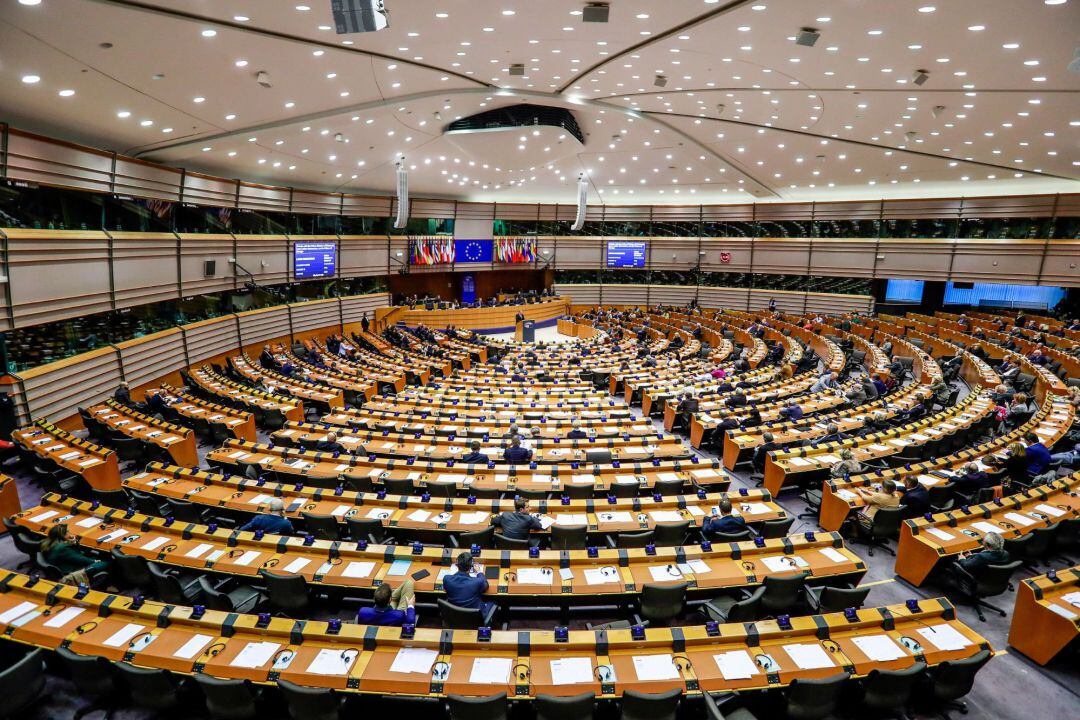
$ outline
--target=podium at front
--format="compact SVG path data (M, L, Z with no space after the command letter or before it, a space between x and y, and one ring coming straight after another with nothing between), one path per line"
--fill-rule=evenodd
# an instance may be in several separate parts
M514 338L516 342L523 342L523 331L524 321L515 321L515 336Z
M522 341L529 343L535 342L535 321L527 318L522 324Z

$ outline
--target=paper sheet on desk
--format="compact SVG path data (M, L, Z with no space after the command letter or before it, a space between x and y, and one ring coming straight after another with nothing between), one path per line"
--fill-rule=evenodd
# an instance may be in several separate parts
M516 571L516 580L519 584L542 585L552 585L553 574L546 572L541 568L522 568Z
M589 568L584 570L584 575L587 585L593 585L605 584L619 581L619 572L613 567L609 568Z
M703 469L695 469L690 471L695 478L702 479L711 478L719 476L720 474L717 470L709 468Z
M615 476L615 482L618 484L630 485L631 484L639 484L638 481L634 475L625 474L621 474Z
M1079 615L1066 607L1051 603L1046 606L1051 612L1070 620L1076 619Z
M438 655L437 650L425 648L400 648L390 668L390 672L401 673L413 673L428 674Z
M459 522L462 524L472 525L485 523L490 516L489 514L483 511L477 511L469 513L464 512L459 515Z
M872 662L888 662L907 656L906 652L902 649L887 635L879 634L880 635L858 636L853 638L853 642Z
M129 623L109 637L103 641L103 644L110 647L120 647L127 644L138 634L147 629L144 625Z
M847 558L835 548L828 547L820 549L820 553L830 560L839 563L846 562Z
M101 524L104 521L100 518L96 517L90 517L79 521L75 525L79 527L86 528L94 527Z
M806 458L798 457L786 458L791 464L797 467L803 467L810 466L815 464L815 462Z
M59 628L64 626L85 612L85 608L73 607L69 607L54 615L44 623L44 627L55 628Z
M1065 511L1059 508L1051 506L1047 504L1040 504L1035 507L1035 509L1042 513L1055 517L1060 517L1065 515Z
M12 608L0 614L0 625L7 624L16 619L34 610L38 607L38 603L24 601Z
M233 561L234 565L247 566L261 554L260 551L246 551L238 558Z
M1004 518L1014 523L1024 527L1036 524L1036 520L1021 514L1013 512L1004 514Z
M278 643L253 641L248 643L234 658L229 665L235 667L251 669L260 667L270 660L281 646Z
M190 558L198 558L211 549L214 546L210 544L200 544L185 553L185 557Z
M642 681L653 681L679 679L679 673L670 654L662 654L658 655L637 655L633 657L634 668L638 679Z
M754 675L758 673L757 667L750 655L745 650L736 650L718 654L713 656L724 679L729 681L750 679Z
M623 512L605 512L597 513L598 522L603 523L626 523L634 521L630 512L621 511Z
M294 574L298 572L311 562L309 558L299 558L294 560L284 567L283 570L285 574Z
M938 528L928 527L930 528L926 528L926 532L934 536L938 539L944 541L949 541L955 539L954 535Z
M806 561L799 557L794 555L762 557L761 561L771 572L778 573L793 571L808 565Z
M588 521L587 514L579 514L573 513L563 514L561 513L555 517L555 524L561 526L587 525Z
M414 522L423 522L427 520L431 515L430 511L422 510L416 510L407 516L407 519Z
M832 667L836 665L820 644L808 643L806 644L795 644L782 646L785 651L800 669L806 670Z
M196 634L191 638L174 653L174 657L185 659L192 659L202 651L214 638L208 635Z
M51 518L60 514L59 511L50 510L30 518L30 521L33 522L39 523Z
M513 661L509 658L475 658L471 670L469 682L473 684L488 684L505 685L508 681Z
M649 511L650 517L656 522L679 522L683 519L679 512L675 511L659 510Z
M960 650L971 645L971 641L947 623L923 628L917 628L916 632L938 649L944 651Z
M375 566L375 562L357 562L353 561L348 563L341 574L345 577L354 578L365 578L371 573Z
M983 521L972 523L972 528L976 529L983 533L988 533L992 532L999 533L1001 532L1001 528L989 522Z
M679 580L683 577L681 572L676 565L670 565L668 566L660 565L649 567L650 574L653 580L659 582L675 580Z
M557 686L562 685L589 683L594 682L594 673L592 659L585 657L565 657L550 661L550 667L553 684Z
M318 675L342 675L348 672L357 656L357 651L343 651L332 648L324 648L319 651L307 668L307 672Z

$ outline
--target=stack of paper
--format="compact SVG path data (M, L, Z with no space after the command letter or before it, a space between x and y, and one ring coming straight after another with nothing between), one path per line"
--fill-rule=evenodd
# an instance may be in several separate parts
M428 674L438 654L436 650L425 648L400 648L389 670L395 673L415 673Z
M592 659L585 657L566 657L549 661L553 685L562 685L586 683L594 682L594 673Z
M917 628L917 632L932 645L943 651L959 650L972 645L971 641L947 623L923 628Z
M750 655L744 650L736 650L714 655L714 659L724 679L729 681L750 679L754 675L758 673L758 669Z
M475 658L470 675L469 684L491 684L504 685L508 683L513 662L512 658Z
M280 647L279 643L269 642L261 642L255 641L247 644L235 657L230 664L231 666L250 669L258 668L267 663Z
M785 651L800 669L806 670L833 667L835 664L829 655L820 644L814 643L796 644L783 646Z
M633 661L635 672L639 680L646 681L672 680L680 677L672 656L668 654L634 656Z
M877 662L889 662L906 656L905 651L901 648L887 635L879 634L880 635L858 636L853 638L853 642L868 659Z

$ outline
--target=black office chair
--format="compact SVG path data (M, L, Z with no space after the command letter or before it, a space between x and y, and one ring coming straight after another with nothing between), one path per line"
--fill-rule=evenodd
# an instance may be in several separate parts
M111 553L113 560L113 569L115 579L120 581L122 588L136 588L140 591L146 591L154 585L154 579L149 568L149 563L144 557L126 554L119 548L112 548Z
M1015 570L1022 565L1022 561L1016 560L1008 563L987 565L977 576L970 573L958 564L954 564L952 568L958 589L963 596L962 601L972 605L981 621L985 621L983 607L992 610L1005 617L1006 611L987 602L983 598L994 597L1002 594L1010 588L1010 579Z
M141 514L153 517L161 517L167 514L163 511L163 507L157 496L152 495L129 489L127 489L127 493L131 498L136 509Z
M680 522L666 523L656 523L653 529L653 543L662 547L667 547L680 546L686 543L689 535L692 524L690 520L685 520Z
M763 586L758 588L747 597L720 596L708 601L701 606L702 611L712 620L723 623L730 622L753 622L762 618L764 614L762 607L762 598L766 592Z
M494 541L494 545L496 549L509 550L528 550L530 543L529 538L519 539L514 539L506 537L500 533L496 532L493 537Z
M506 720L508 708L506 692L488 696L469 696L447 695L447 703L451 720Z
M374 493L374 486L370 477L365 475L357 475L347 474L343 476L343 483L346 488L351 490L360 494L370 493Z
M848 608L858 609L862 607L871 589L869 586L862 587L846 588L827 586L806 586L804 594L805 601L813 614L824 614L843 611Z
M215 720L250 720L257 717L259 711L256 702L256 694L250 682L246 680L217 678L203 673L193 673L194 679L202 691L209 716Z
M842 688L851 676L847 672L820 679L793 679L783 693L788 720L822 720L833 714L836 708Z
M641 617L653 624L666 624L679 617L685 611L688 582L673 584L659 584L647 583L642 586L638 600Z
M730 700L736 699L736 697L732 692L721 696L719 700L715 699L709 692L703 692L702 697L706 712L706 718L709 720L758 720L754 714L744 707L730 708L722 708L721 706Z
M182 705L182 697L179 686L175 681L171 673L162 669L137 667L125 662L121 662L114 665L127 688L130 699L136 705L160 713L165 713Z
M170 573L160 568L154 562L149 562L148 567L159 600L168 604L183 605L192 605L199 603L201 592L197 578L183 578L178 575Z
M451 535L451 544L455 547L470 548L474 545L484 548L490 548L494 546L495 526L489 526L481 530L460 533L456 535ZM552 529L554 532L554 525Z
M550 541L551 549L556 550L567 550L584 549L587 545L587 539L588 525L560 525L556 524L551 526L550 531Z
M126 510L129 504L129 499L126 493L122 490L106 490L92 489L91 494L92 499L101 503L105 507L122 509Z
M206 576L199 576L198 581L208 608L225 612L252 613L265 599L263 595L253 588L239 583L236 578L228 578L220 582L215 586Z
M497 609L493 604L486 614L479 609L459 607L443 599L438 599L438 606L443 628L448 629L475 629L479 627L491 627Z
M680 688L661 693L645 693L627 689L623 694L620 704L622 720L675 720L682 697L683 692Z
M789 516L781 519L765 521L761 526L759 533L761 537L768 539L786 537L789 533L791 527L795 520L795 516Z
M967 713L967 704L959 699L971 692L977 673L992 657L991 650L983 650L969 658L945 661L927 671L926 676L929 686L920 696L932 705L945 720L949 720L949 716L945 709L957 709L963 714Z
M533 703L536 714L536 720L593 720L596 703L595 693L590 692L571 696L556 696L541 694L537 695Z
M751 539L751 533L749 529L745 529L734 533L716 532L711 532L708 536L713 543L736 543L746 541Z
M79 720L87 714L100 710L104 711L104 720L108 720L115 709L119 694L118 686L109 661L102 657L79 655L64 647L60 647L55 652L61 661L69 679L74 683L80 695L92 698L92 702L77 709L73 716L73 720Z
M340 713L341 702L336 692L332 689L301 686L288 681L278 679L278 686L286 700L292 720L338 720Z
M561 493L571 499L575 499L586 500L594 498L595 493L593 484L581 483L566 483L563 487Z
M42 540L32 536L8 518L3 518L3 522L6 527L15 547L27 557L27 559L19 563L16 569L33 566L39 557Z
M346 522L351 540L355 542L363 540L373 544L379 544L385 542L386 536L386 531L384 526L382 520L376 518L348 517Z
M167 497L166 502L169 512L177 521L185 523L206 524L209 518L209 513L208 509L195 504L190 501Z
M306 578L301 575L287 575L277 574L267 570L260 570L259 574L263 577L267 592L269 604L272 611L293 618L301 618L306 616L311 604L311 599Z
M771 616L777 616L783 614L790 614L801 602L806 581L810 576L810 572L802 572L790 575L780 576L769 575L764 578L763 585L765 592L762 598L762 608L765 613Z
M1010 549L1010 556L1020 559L1024 567L1033 572L1038 572L1038 567L1046 558L1049 554L1059 530L1059 522L1046 527L1036 527L1026 536L1032 539L1025 544L1021 555L1013 555Z
M613 459L611 451L607 449L599 449L595 450L586 450L586 461L590 464L610 464Z
M613 482L609 487L610 494L617 498L624 498L622 499L634 498L638 496L640 488L639 484L635 482Z
M875 548L881 548L895 557L896 553L888 544L889 540L898 537L902 519L903 508L897 507L895 508L878 508L874 515L871 525L868 530L863 530L861 524L855 523L855 534L851 540L868 545L868 554L873 557Z
M408 496L416 494L416 489L413 480L408 478L391 478L389 477L383 480L384 487L388 495L404 496Z
M873 669L861 683L863 694L861 700L861 710L875 716L908 719L908 714L906 710L911 703L913 692L925 676L927 665L923 662L917 662L910 667L898 670L885 670Z
M23 717L22 713L28 710L43 693L45 684L44 650L40 649L27 650L26 648L8 643L4 643L5 647L0 650L0 697L4 698L0 712L0 717L9 718Z
M306 531L317 539L324 540L335 541L339 539L339 535L340 527L338 519L332 515L323 515L303 512L301 513Z
M659 493L664 496L674 496L683 494L685 491L685 485L683 479L675 479L673 480L656 480L654 484L654 491Z
M642 548L654 542L654 532L651 530L648 531L630 533L624 532L617 533L615 537L609 536L607 537L610 548Z

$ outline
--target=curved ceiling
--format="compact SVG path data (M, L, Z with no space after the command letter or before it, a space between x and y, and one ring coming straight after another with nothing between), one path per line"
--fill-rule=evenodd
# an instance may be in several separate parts
M689 204L759 200L817 200L1077 191L1080 174L1080 74L1067 70L1077 50L1080 0L664 0L612 0L609 23L583 23L583 0L385 0L391 25L381 32L338 36L325 0L0 0L0 121L82 143L213 174L275 184L353 192L393 192L395 158L404 154L414 194L498 202L574 202L576 177L589 177L591 203ZM453 119L520 102L567 107L586 134L584 146L563 142L553 130L513 130L466 139L441 132ZM815 28L821 36L812 48L794 42L801 28ZM525 65L524 77L508 74L513 63ZM919 69L930 75L922 86L912 83Z

